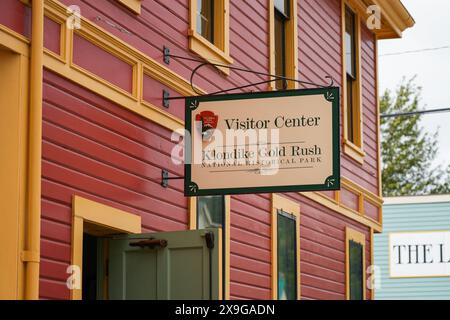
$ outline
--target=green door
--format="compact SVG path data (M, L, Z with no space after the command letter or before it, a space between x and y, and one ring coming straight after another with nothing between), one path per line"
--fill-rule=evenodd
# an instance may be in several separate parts
M158 300L165 299L197 299L220 299L221 270L221 229L209 229L172 232L154 233L116 237L109 240L108 288L109 298L117 300L140 299Z

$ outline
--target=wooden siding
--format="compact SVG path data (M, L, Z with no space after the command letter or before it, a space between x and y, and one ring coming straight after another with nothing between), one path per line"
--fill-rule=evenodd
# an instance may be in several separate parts
M95 88L88 90L46 70L44 77L42 185L42 223L40 296L44 299L66 299L70 296L65 284L67 278L66 269L70 263L71 227L71 198L75 194L142 216L143 231L160 231L183 230L188 228L187 200L182 193L182 181L171 181L168 190L160 187L161 169L167 169L174 175L183 176L183 167L172 164L170 153L174 143L170 141L171 132L95 94ZM299 194L285 195L300 203L301 291L303 299L345 299L345 227L348 226L366 235L366 265L370 265L370 229L363 226ZM162 47L169 46L172 53L197 58L188 49L188 0L155 0L142 2L142 14L137 16L113 0L60 0L67 5L79 5L83 16L149 56L162 63ZM235 196L231 197L230 262L230 296L234 299L269 299L271 295L271 263L270 240L271 203L270 194ZM340 0L298 0L299 79L324 84L326 74L332 76L337 86L342 83L341 14ZM375 66L375 39L371 31L362 24L362 83L365 163L361 165L342 154L342 174L373 193L378 193L378 177ZM268 0L230 2L230 54L236 65L265 72L269 70ZM130 91L132 66L105 51L97 54L101 49L76 36L74 59L76 63L126 91ZM261 76L231 72L230 76L225 76L212 67L204 67L195 79L195 84L209 92L263 80ZM4 14L8 10L0 10L0 23L22 34L29 34L29 11L17 0L2 0L0 8L13 8L11 17ZM162 107L162 85L149 75L144 77L143 99L183 119L182 102L173 100L169 109ZM172 59L168 68L187 79L196 63ZM58 53L57 30L52 22L46 21L46 47ZM350 193L341 192L342 201L350 208L357 208L359 199ZM268 85L260 85L252 90L266 90ZM103 59L100 64L93 56L94 52ZM368 206L370 217L378 215ZM114 62L119 69L107 69ZM169 90L172 96L179 95L174 90ZM323 193L332 198L334 193Z
M70 263L71 219L72 196L75 194L142 216L143 231L159 231L182 230L188 228L187 201L182 192L182 181L171 181L169 189L162 189L160 185L161 169L165 168L175 175L183 175L183 167L171 164L170 153L174 143L170 141L171 132L103 99L92 93L68 81L49 72L45 72L43 115L42 206L42 224L40 297L56 299L69 298L69 292L65 284L67 277L65 270Z
M341 20L341 1L317 0L298 0L299 40L299 79L317 83L325 83L325 76L332 76L337 87L342 85L342 71ZM378 153L377 138L376 103L375 38L364 22L361 22L361 53L362 67L361 74L362 86L363 140L366 156L362 166L343 153L341 159L342 174L373 193L378 194L378 170L377 159ZM340 126L342 132L343 119Z
M201 59L189 51L187 34L189 27L189 7L188 0L178 0L168 1L162 0L142 1L142 13L137 16L127 10L116 1L101 0L97 1L83 0L61 0L66 5L79 5L82 15L159 62L163 63L162 50L164 46L170 47L171 53L198 59ZM230 9L230 55L235 61L235 65L264 72L269 70L269 60L268 56L269 46L268 12L267 1L241 2L236 7L231 0ZM229 77L225 77L212 66L200 69L194 83L206 91L211 92L242 85L267 79L250 73L241 73L231 72ZM172 59L169 68L186 79L190 79L191 71L199 63ZM251 88L255 90L267 90L267 84ZM173 108L169 108L168 112L174 112ZM124 28L126 32L119 30L119 28ZM161 107L161 99L157 105ZM103 20L97 21L97 16ZM116 29L110 25L117 25Z

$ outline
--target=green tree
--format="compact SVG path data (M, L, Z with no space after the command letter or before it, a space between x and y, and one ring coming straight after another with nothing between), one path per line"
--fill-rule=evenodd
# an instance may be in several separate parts
M388 196L420 195L444 193L450 192L450 166L445 170L438 166L433 168L432 163L438 151L437 132L431 133L425 132L420 123L421 115L381 118L381 127L382 141L381 145L382 167L382 177L383 195ZM420 110L419 105L421 88L414 84L415 77L407 81L403 80L394 95L387 89L380 100L381 114L392 114L416 111Z

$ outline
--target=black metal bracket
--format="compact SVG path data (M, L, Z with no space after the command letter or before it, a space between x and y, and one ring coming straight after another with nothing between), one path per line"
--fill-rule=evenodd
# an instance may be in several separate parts
M167 170L163 169L162 171L161 178L161 185L162 187L167 188L169 185L169 180L180 180L185 178L183 177L169 177L169 172Z
M334 87L334 80L332 76L328 75L324 77L330 82L327 84L319 84L307 81L300 80L293 78L271 74L266 72L262 72L235 66L233 66L201 60L184 56L174 55L170 53L170 49L164 46L163 51L163 57L166 64L170 64L170 58L196 62L200 64L192 70L190 78L190 84L194 93L200 96L210 96L247 88L277 81L283 80L287 88L287 82L295 82L307 86L311 86L323 88ZM205 66L211 66L223 68L240 72L249 73L266 77L271 79L258 82L222 90L207 94L200 92L194 85L194 79L197 72ZM185 99L184 95L179 97L168 97L167 100Z
M170 104L170 95L169 91L168 91L164 89L163 90L163 99L162 97L163 103L163 107L168 108L169 108Z
M213 232L207 232L205 235L205 239L207 247L207 248L212 249L213 249L215 245L215 241L214 234Z
M164 63L169 65L170 63L170 49L168 47L164 46L163 49L163 51Z

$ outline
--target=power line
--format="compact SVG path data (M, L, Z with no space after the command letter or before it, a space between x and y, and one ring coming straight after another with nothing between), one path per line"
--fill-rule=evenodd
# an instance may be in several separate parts
M424 114L437 113L450 112L450 108L440 108L442 109L423 110L419 111L415 111L402 113L388 114L383 114L379 116L382 118L387 118L403 116L411 116L415 115Z
M450 45L446 45L446 46L430 48L425 48L421 49L413 50L398 52L383 54L379 55L380 57L387 56L393 56L406 54L415 53L425 52L430 51L434 51L446 49L450 49Z

